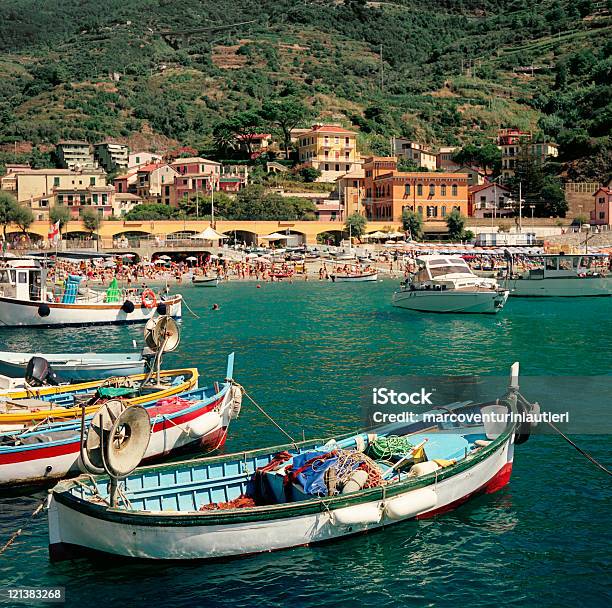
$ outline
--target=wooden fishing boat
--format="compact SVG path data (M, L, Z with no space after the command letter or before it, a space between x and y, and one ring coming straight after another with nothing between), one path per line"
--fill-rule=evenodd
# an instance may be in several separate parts
M192 278L192 283L194 286L205 287L216 287L219 281L217 277L211 277L194 275Z
M109 377L139 374L144 372L146 362L141 353L136 352L128 353L32 353L0 351L0 374L13 378L23 378L29 361L34 356L42 357L47 360L59 377L66 382L83 382L104 379Z
M170 397L190 390L197 386L199 372L194 368L160 371L160 385L155 376L155 384L143 384L149 374L141 374L77 384L39 387L33 387L5 392L0 398L0 430L13 430L45 421L58 421L78 418L82 414L77 404L91 402L86 408L86 414L94 414L107 399L121 397L130 404L137 405Z
M211 451L222 446L225 441L229 423L239 410L241 393L229 376L223 383L215 383L211 386L200 388L162 399L153 394L141 401L148 413L150 425L147 430L148 439L144 460L150 461L190 447L205 451ZM15 433L0 433L0 489L13 489L19 486L30 486L45 483L78 473L84 469L80 459L81 441L81 423L78 419L59 423L41 425L34 429ZM233 355L229 355L228 374L233 372ZM84 424L89 424L92 420L83 418Z
M11 327L33 326L40 327L71 326L106 324L144 323L158 315L168 315L175 318L180 318L182 313L182 299L180 295L162 296L158 297L151 289L146 289L140 294L121 292L116 281L105 291L97 291L90 289L83 289L80 285L81 277L69 276L66 281L66 287L62 294L57 295L47 288L46 269L33 259L11 259L4 262L4 266L0 270L0 326Z
M51 493L48 510L50 554L52 559L62 559L90 551L136 558L188 560L246 555L332 540L416 518L427 518L453 509L478 493L493 493L507 484L511 475L515 445L525 440L525 429L515 420L501 426L494 421L466 423L449 431L448 423L433 424L423 416L416 422L388 425L372 432L324 441L306 441L229 455L137 469L121 481L121 496L109 502L108 476L84 477L58 484ZM437 414L498 414L531 409L531 405L518 400L518 364L514 364L512 385L504 399L482 404L462 403L433 411ZM404 448L391 448L402 440ZM375 447L380 440L382 451Z

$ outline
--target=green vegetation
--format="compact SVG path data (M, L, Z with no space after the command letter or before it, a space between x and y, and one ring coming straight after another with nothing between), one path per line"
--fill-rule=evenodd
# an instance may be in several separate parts
M85 229L89 232L91 238L98 231L101 225L102 220L98 212L94 209L90 208L86 208L81 215L81 219Z
M34 220L33 212L29 207L19 204L15 197L11 193L4 191L0 191L0 226L2 224L4 241L7 239L6 231L9 224L16 224L25 235Z
M435 145L475 145L484 152L499 126L514 126L557 139L561 146L558 170L571 179L607 180L611 164L611 3L567 0L393 0L379 3L356 0L326 2L283 0L228 0L222 4L208 0L183 0L179 7L168 0L105 1L81 0L77 6L57 0L14 0L0 5L0 162L51 163L48 146L63 138L83 138L94 142L110 136L138 146L165 147L190 146L203 155L226 159L251 158L253 151L248 136L264 130L276 132L288 152L291 126L308 126L312 119L337 120L359 131L359 146L364 153L388 154L391 136L407 137ZM28 142L15 152L14 142ZM233 22L253 22L228 28ZM385 85L381 91L381 66ZM186 28L202 28L189 34Z
M448 236L451 241L458 240L467 240L473 236L473 233L465 231L465 226L467 219L466 217L462 215L458 209L453 209L446 217L446 222L448 230Z
M59 222L59 230L61 236L62 231L66 224L70 221L71 217L70 210L63 205L55 205L50 209L49 214L49 218L52 223L56 223Z
M366 218L362 215L356 212L347 217L345 224L345 231L348 232L350 231L351 236L360 240L365 233L367 224Z
M421 215L409 209L404 209L402 213L402 225L404 230L410 233L411 239L416 240L421 238L423 234L423 219Z

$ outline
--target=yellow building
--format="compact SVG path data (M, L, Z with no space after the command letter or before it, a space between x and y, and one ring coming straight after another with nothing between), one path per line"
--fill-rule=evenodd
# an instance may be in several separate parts
M334 125L315 125L311 130L300 135L298 139L298 152L300 163L308 167L312 167L321 171L321 176L318 181L333 182L340 176L359 168L362 160L357 157L356 142L356 134L340 126Z
M14 173L8 173L2 179L2 185L11 184L11 188L18 201L31 207L36 220L47 220L49 208L56 204L64 204L73 210L73 215L78 215L80 208L85 205L98 205L105 216L110 214L112 199L114 188L106 184L106 175L102 170L92 169L80 171L72 171L68 169L22 169Z

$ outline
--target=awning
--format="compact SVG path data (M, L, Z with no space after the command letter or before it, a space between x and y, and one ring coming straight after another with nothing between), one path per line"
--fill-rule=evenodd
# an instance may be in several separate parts
M286 240L290 237L289 236L274 232L268 235L264 236L260 236L259 238L263 240L275 241L276 240Z
M211 241L219 240L228 239L229 237L216 231L216 230L209 226L201 232L190 237L192 239L206 240Z

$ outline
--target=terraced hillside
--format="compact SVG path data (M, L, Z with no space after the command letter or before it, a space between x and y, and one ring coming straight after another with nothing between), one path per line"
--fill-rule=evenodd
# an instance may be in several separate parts
M169 0L105 1L17 0L0 5L0 143L7 154L29 155L32 143L35 164L47 162L45 147L61 138L86 138L92 141L113 137L139 146L168 147L185 144L209 155L223 155L214 127L235 113L259 110L268 100L294 99L306 102L312 117L339 120L358 129L363 150L385 153L391 135L415 137L433 144L481 141L492 136L499 126L517 126L542 132L560 141L563 165L558 169L572 179L607 179L610 169L612 19L610 1L524 0L399 0L388 2L310 0L298 3L291 0L183 0L180 4Z

